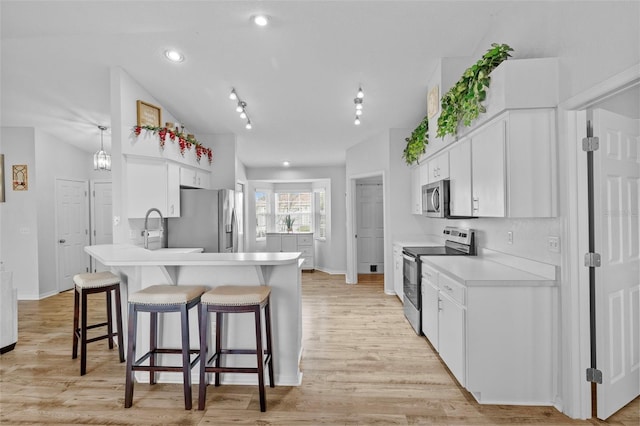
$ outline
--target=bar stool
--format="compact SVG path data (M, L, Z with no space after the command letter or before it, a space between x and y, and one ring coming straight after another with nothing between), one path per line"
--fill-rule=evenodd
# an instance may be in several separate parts
M205 373L215 373L215 387L220 385L220 373L256 373L258 377L260 404L261 413L266 411L266 405L264 381L264 366L267 365L268 369L270 387L274 387L273 373L271 327L270 314L270 298L271 288L267 286L235 286L230 285L217 287L203 294L201 298L200 323L200 357L199 410L204 410L206 397L206 384ZM250 313L254 313L255 321L255 329L256 349L236 349L222 348L222 325L223 313ZM257 355L257 367L253 368L235 367L226 367L220 366L220 359L222 355L230 355L232 354ZM210 312L216 312L215 352L208 360L207 347L207 341L209 317ZM261 308L264 308L266 335L266 352L263 348L262 337Z
M189 323L188 310L197 305L200 311L200 297L206 289L202 286L192 285L154 285L129 295L128 342L126 372L125 397L124 408L132 407L135 371L149 371L149 384L155 384L155 372L182 372L184 393L185 409L189 411L192 407L191 378L191 370L197 363L199 355L192 361L190 361L190 354L199 354L199 350L191 350L189 340ZM158 323L158 313L167 313L170 312L181 312L181 349L157 347ZM149 350L137 360L136 357L137 312L150 312L150 337ZM156 354L182 354L182 366L156 365ZM146 360L150 360L148 365L142 365Z
M73 277L74 285L74 305L73 342L72 359L77 359L78 341L80 341L81 349L81 366L80 371L81 375L86 375L87 351L87 344L100 340L108 339L109 349L113 349L113 337L118 336L118 347L120 362L124 362L124 351L122 321L120 287L120 278L108 271L103 272L78 274ZM106 293L106 299L107 321L91 325L87 324L87 295L96 293ZM94 328L107 326L107 334L87 339L87 331ZM112 307L111 292L115 293L117 332L113 332ZM82 320L79 325L80 297L82 301Z

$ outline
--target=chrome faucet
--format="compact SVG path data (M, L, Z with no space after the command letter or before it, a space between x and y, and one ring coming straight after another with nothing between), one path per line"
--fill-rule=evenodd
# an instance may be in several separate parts
M163 218L162 214L160 210L156 208L150 208L146 213L145 218L143 235L144 237L144 248L148 250L148 237L149 239L148 220L149 216L153 211L157 212L160 218L160 225L159 230L162 235L163 229Z

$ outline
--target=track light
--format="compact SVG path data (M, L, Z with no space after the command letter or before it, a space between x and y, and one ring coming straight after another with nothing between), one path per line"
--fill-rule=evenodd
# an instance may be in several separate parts
M360 125L361 123L359 116L356 116L356 117L354 121L355 126L356 125Z
M237 101L236 106L236 112L238 112L241 119L246 119L246 123L245 128L249 131L252 127L251 121L246 111L247 103L241 100L234 87L232 89L229 96L231 100Z
M360 99L363 99L364 95L364 93L361 87L359 87L359 89L357 93L356 97Z
M356 116L358 116L362 115L362 109L356 109L355 114L356 112Z

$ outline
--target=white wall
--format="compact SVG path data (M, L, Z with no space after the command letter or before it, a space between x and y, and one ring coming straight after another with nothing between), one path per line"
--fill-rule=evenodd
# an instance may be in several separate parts
M324 179L329 179L331 183L331 231L327 237L326 241L316 241L315 247L316 251L315 256L316 268L329 273L338 274L344 274L346 270L346 249L345 230L346 226L345 187L345 168L340 166L289 168L247 168L247 209L249 213L247 218L249 249L260 250L255 241L255 216L250 212L255 212L255 199L254 194L256 187L264 187L264 183L256 181L276 181L283 182L310 181Z
M57 273L57 256L56 219L55 215L56 205L55 193L56 189L56 179L78 180L88 182L90 177L99 173L93 171L93 161L92 154L81 150L69 144L64 143L43 132L36 130L36 149L35 154L37 170L38 226L38 244L39 260L38 264L40 283L39 289L40 297L56 294L58 290L56 281ZM104 179L110 177L110 172L103 172L99 176ZM87 256L87 267L89 261Z
M55 221L55 179L60 178L89 181L90 176L96 176L92 169L92 155L36 129L2 127L0 151L5 154L5 176L6 202L0 204L0 256L5 270L13 272L13 284L18 290L18 299L38 299L57 293L57 277ZM11 167L15 164L27 164L29 184L27 191L13 191L11 180Z
M0 137L2 142L1 151L5 156L5 190L5 203L0 203L0 209L2 210L0 244L0 258L3 263L5 270L13 273L13 286L18 289L18 299L39 299L38 252L38 232L37 215L38 209L36 172L35 165L35 130L31 128L2 127ZM13 191L12 186L12 165L26 164L28 169L28 191Z

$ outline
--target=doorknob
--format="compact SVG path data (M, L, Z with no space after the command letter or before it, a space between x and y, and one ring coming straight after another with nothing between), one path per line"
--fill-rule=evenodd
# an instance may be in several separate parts
M59 242L61 244L65 243L67 241L64 239L60 239Z

